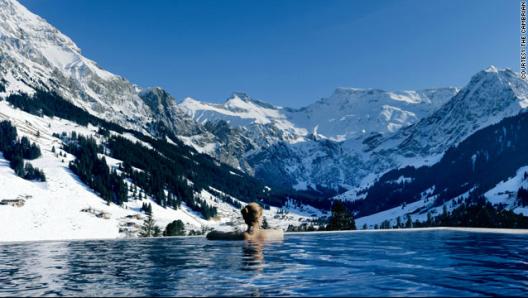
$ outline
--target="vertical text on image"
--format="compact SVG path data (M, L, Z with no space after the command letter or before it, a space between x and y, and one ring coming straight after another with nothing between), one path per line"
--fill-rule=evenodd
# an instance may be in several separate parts
M520 7L520 37L521 35L520 42L520 75L521 79L526 80L527 75L526 64L526 41L527 43L526 36L526 0L521 0Z

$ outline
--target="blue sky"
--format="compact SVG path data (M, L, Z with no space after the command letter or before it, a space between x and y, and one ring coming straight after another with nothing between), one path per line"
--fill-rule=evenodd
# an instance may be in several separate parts
M463 86L474 73L492 64L518 71L519 33L519 3L515 0L445 0L439 1L417 0L373 0L365 1L343 0L271 0L267 1L203 0L159 0L139 1L117 0L21 0L24 5L47 20L74 40L88 58L95 60L100 66L122 76L143 87L160 86L166 89L178 99L188 96L207 101L222 102L234 91L244 91L256 98L282 106L299 107L331 94L336 87L353 87L397 90L447 86Z

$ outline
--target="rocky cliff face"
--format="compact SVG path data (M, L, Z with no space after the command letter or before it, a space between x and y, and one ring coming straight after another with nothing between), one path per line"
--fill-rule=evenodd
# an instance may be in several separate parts
M73 41L38 16L30 12L16 1L8 0L0 0L0 80L4 81L5 89L4 93L23 92L31 94L35 89L52 90L58 93L78 106L92 113L131 128L140 128L153 117L152 112L138 95L141 89L122 78L102 69L94 62L82 56L81 51Z
M41 18L30 12L14 0L0 0L0 95L4 96L17 92L31 93L38 89L54 91L76 105L97 116L157 137L177 138L199 151L260 178L271 184L302 189L314 184L336 188L340 186L353 187L366 182L390 168L408 164L427 164L436 161L448 147L458 143L478 129L494 123L505 117L513 115L528 106L526 83L518 79L514 72L492 68L477 73L461 91L456 88L442 88L411 91L388 91L373 89L339 88L330 96L305 107L296 109L274 106L241 93L235 93L222 104L205 103L191 98L179 102L161 88L141 88L116 75L102 69L94 62L84 57L75 43Z
M322 99L306 107L298 109L276 107L251 98L246 94L236 93L222 104L208 104L189 98L177 105L197 122L213 127L220 125L224 128L224 133L220 134L211 131L217 137L208 141L215 142L214 156L224 156L223 160L243 161L245 170L270 183L284 187L305 188L309 186L322 185L336 188L341 185L355 185L368 173L367 169L363 170L365 161L363 150L376 140L391 135L400 129L415 123L421 118L430 114L450 99L459 90L455 88L445 88L416 91L391 92L381 90L338 88L330 97ZM233 148L233 144L241 144L241 142L248 145ZM193 144L198 148L204 148L203 144ZM358 171L365 174L358 175Z

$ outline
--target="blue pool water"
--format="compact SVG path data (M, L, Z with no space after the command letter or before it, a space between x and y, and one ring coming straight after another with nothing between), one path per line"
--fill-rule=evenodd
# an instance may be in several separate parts
M249 296L320 295L331 296L356 295L441 296L528 295L528 235L516 235L446 231L351 233L287 235L284 242L257 245L240 242L213 242L200 238L174 238L126 240L16 243L0 245L0 295L70 295L83 296L118 295L122 296L181 295L240 295Z

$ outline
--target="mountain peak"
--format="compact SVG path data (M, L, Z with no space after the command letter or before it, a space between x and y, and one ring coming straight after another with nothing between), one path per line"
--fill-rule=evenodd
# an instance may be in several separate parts
M334 93L337 94L351 94L364 92L371 89L360 88L348 87L339 87L335 89Z
M82 56L80 49L72 40L42 18L34 14L15 0L0 0L0 53L6 56L16 64L29 68L30 75L34 81L46 81L55 70L67 78L73 78L77 80L90 80L94 75L104 80L112 80L120 78L102 69L94 62ZM88 95L94 92L87 92Z
M254 99L244 92L237 91L232 93L232 95L225 101L224 106L230 109L234 108L237 109L241 108L244 109L248 109L248 105L251 105L269 109L276 109L276 107L270 104Z
M444 103L459 90L453 87L439 88L435 88L419 90L387 91L382 89L370 88L366 89L356 88L349 88L341 87L336 89L330 97L323 98L319 101L320 104L331 105L339 104L340 105L350 105L368 105L377 103L378 105L389 104L396 104L400 103L412 105L427 103L438 106Z
M235 98L238 98L244 101L249 102L247 101L252 101L252 99L246 92L240 91L236 91L232 93L232 95L226 100L228 101Z
M194 103L201 103L200 101L191 97L188 96L186 97L181 101L180 105L184 105Z
M471 78L469 83L464 87L444 105L430 116L422 119L415 125L399 132L395 137L403 140L399 146L400 150L407 156L440 154L451 146L455 145L479 129L497 123L503 119L517 114L528 107L528 83L522 80L511 69L500 69L492 66L477 73Z
M483 71L488 72L492 72L497 73L499 70L493 65L491 65Z
M467 93L471 90L483 87L487 89L510 90L514 92L517 97L525 97L528 91L528 84L523 80L514 72L509 68L499 69L494 66L490 66L474 75L470 80L470 81L464 89Z
M31 12L21 4L14 0L0 0L0 57L2 57L2 66L0 70L0 78L4 83L5 94L20 93L32 94L37 90L48 90L53 91L85 110L110 121L119 123L125 126L136 127L140 121L147 121L152 114L138 95L140 89L123 78L113 74L99 67L94 61L82 56L81 51L72 40L42 18Z
M474 75L471 79L471 81L476 81L484 78L493 79L514 79L519 78L518 77L515 72L508 68L504 68L500 69L492 65L487 68L482 70Z
M46 56L55 56L56 59L49 59L53 66L60 66L65 69L69 64L79 60L77 56L80 56L81 52L80 48L68 37L63 34L45 20L39 16L34 14L18 2L13 0L0 0L0 35L5 46L14 47L22 51L30 44L38 44L41 51L47 50L50 55Z
M155 94L156 96L163 97L171 97L171 96L166 90L161 87L157 86L158 87L151 87L143 89L139 94L141 97L145 95L151 94Z

